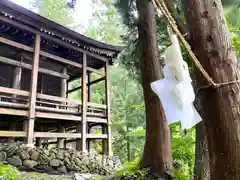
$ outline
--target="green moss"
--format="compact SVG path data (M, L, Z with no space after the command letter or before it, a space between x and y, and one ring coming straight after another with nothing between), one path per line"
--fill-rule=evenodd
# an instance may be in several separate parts
M20 175L20 173L17 169L12 166L8 164L3 162L4 163L0 163L0 177L4 180L15 180L19 179Z

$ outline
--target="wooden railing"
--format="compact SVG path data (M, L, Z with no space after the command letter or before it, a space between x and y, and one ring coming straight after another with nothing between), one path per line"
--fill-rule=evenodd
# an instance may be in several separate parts
M43 94L37 93L36 110L36 114L37 112L42 113L52 113L70 115L80 116L81 114L81 110L82 102L79 100L75 100L61 97ZM29 104L29 98L30 92L17 89L14 89L0 86L0 107L5 107L11 109L28 110ZM87 117L91 117L88 121L99 122L97 121L105 122L106 112L106 105L93 103L88 101L87 106ZM100 119L97 120L97 118L103 118L102 120ZM46 117L46 115L43 116Z

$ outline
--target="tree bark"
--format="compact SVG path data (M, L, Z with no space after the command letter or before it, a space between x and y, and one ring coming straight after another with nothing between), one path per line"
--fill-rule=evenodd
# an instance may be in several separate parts
M170 132L163 109L163 108L159 99L154 93L151 89L150 83L161 78L160 67L160 63L158 57L158 50L156 34L156 29L155 14L153 5L151 1L145 0L136 0L139 16L138 33L139 37L140 53L140 57L139 61L140 67L141 72L142 84L144 95L146 115L146 141L143 155L141 163L141 167L146 168L144 167L150 168L151 172L158 176L167 177L167 172L171 169L172 163L171 147Z
M211 180L236 180L240 179L240 138L239 134L240 128L240 124L239 120L240 114L239 110L240 106L239 102L240 96L239 92L240 88L238 83L227 85L216 89L212 88L203 89L200 93L201 100L203 105L203 116L208 142L209 155L211 171ZM231 40L229 36L229 32L224 18L222 6L220 0L184 0L184 7L185 15L189 30L190 36L190 42L194 52L205 69L216 83L231 82L229 81L239 80L240 72L237 66L237 59L232 47ZM202 87L208 84L206 81L198 71L197 76L198 87Z
M204 124L205 123L201 122L200 123L196 125L196 142L195 155L195 159L194 176L194 180L209 180L210 178L210 174L209 159L209 155L208 150L206 133Z
M210 172L209 159L208 144L206 132L204 122L199 122L201 123L197 124L195 129L196 131L196 135L195 152L195 156L194 175L194 180L209 180L210 178ZM199 97L197 93L197 89L196 76L194 76L193 83L193 85L196 96L194 103L194 105L196 109L203 118L203 110L200 97Z

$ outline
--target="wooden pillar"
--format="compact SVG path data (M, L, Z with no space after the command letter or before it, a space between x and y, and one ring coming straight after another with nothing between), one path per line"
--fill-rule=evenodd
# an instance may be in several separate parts
M39 137L37 137L36 140L36 147L41 147L43 139ZM40 131L40 132L44 132L43 124L42 126L41 124Z
M57 147L60 148L64 148L64 138L57 138ZM63 125L60 125L59 132L64 133L65 131L65 129Z
M29 101L29 115L28 120L24 123L26 124L25 127L26 127L25 132L27 129L27 144L32 146L33 142L34 125L35 121L35 112L36 102L37 86L38 74L39 62L40 44L40 39L41 41L40 34L36 34L35 46L34 51L34 55L32 71L31 80L30 96Z
M76 141L76 150L81 151L82 148L81 139L77 138ZM77 133L81 133L82 131L82 124L80 121L78 124L77 122L76 131Z
M92 73L90 72L88 72L88 102L92 102L92 87L90 83L92 80Z
M79 141L77 141L76 146L77 150L80 150L86 152L86 121L87 115L86 117L87 107L87 95L86 76L87 58L85 53L83 53L82 73L82 81L81 79L82 87L82 103L81 110L82 122L80 122L77 126L77 131L78 133L81 129L81 135L82 135L80 143Z
M12 88L15 89L20 89L21 87L21 82L22 72L22 68L20 67L14 67L13 77L13 81ZM10 129L11 131L15 131L16 129L16 121L15 123L14 121L10 123ZM8 140L8 142L14 142L15 138L13 137L9 137ZM18 96L14 94L13 96L12 94L13 99L12 102L18 102L13 98L15 98ZM21 59L22 61L22 56Z
M108 155L108 139L103 139L102 142L102 154L107 155ZM102 125L102 134L108 134L107 130L107 126L109 125Z
M61 97L62 97L66 98L67 96L67 79L63 78L61 80ZM64 148L64 138L57 138L57 147L60 148ZM64 133L65 131L65 129L63 125L59 124L58 130L59 132ZM65 68L67 67L63 68L62 73L65 75L67 75L67 68ZM64 108L65 110L65 107Z
M67 79L63 78L61 80L61 97L65 97L63 98L67 97ZM67 75L67 68L63 68L62 73L63 75Z
M36 147L41 147L41 145L42 143L40 138L38 138L40 137L36 138Z
M105 146L106 147L107 146L107 148L104 149L107 149L107 153L105 150L104 154L108 154L106 155L111 156L113 155L112 148L111 125L110 115L111 111L110 106L110 96L109 92L108 77L108 62L106 62L105 67L105 100L107 108L106 111L107 125L106 129L104 126L103 129L103 133L107 133L107 140L103 141L103 151ZM107 145L105 144L107 143ZM108 132L105 132L106 131Z
M16 122L12 121L14 122L10 122L10 131L16 131ZM8 143L10 143L14 142L15 138L13 137L9 137L8 139Z
M92 139L87 139L87 151L90 152L92 151L91 140ZM91 132L91 126L88 125L87 128L87 133L90 134Z
M21 82L22 72L22 68L20 67L15 67L14 70L13 77L13 81L12 88L15 89L20 89L21 87ZM16 97L16 95L12 95L15 97Z

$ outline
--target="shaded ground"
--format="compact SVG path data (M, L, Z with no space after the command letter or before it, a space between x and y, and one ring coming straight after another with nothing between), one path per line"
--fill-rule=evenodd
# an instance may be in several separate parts
M21 178L18 180L73 180L75 179L74 176L68 175L51 175L43 173L29 172L23 172L20 174L22 174Z

